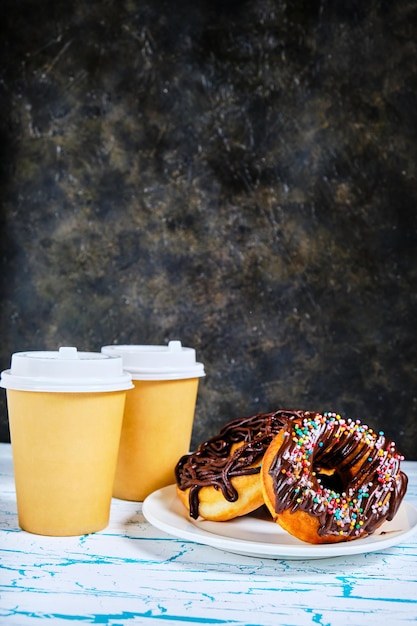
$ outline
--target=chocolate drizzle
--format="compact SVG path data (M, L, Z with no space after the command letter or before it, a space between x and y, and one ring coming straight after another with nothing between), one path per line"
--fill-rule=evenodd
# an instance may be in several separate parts
M403 458L397 451L394 442L386 438L382 432L378 434L358 421L346 420L333 413L308 413L286 424L283 441L269 469L269 473L273 480L275 496L275 510L277 515L287 509L293 512L301 510L319 519L318 535L322 536L339 535L345 540L371 534L386 520L391 520L396 513L407 489L408 478L400 469L400 462ZM325 473L334 468L341 485L339 491L327 486Z
M259 414L251 417L239 418L230 422L214 437L201 444L196 452L183 456L178 462L175 470L177 485L183 491L190 487L189 498L190 517L197 519L199 514L199 492L202 487L212 486L216 489L220 489L225 499L230 502L235 502L238 498L238 494L231 481L233 477L260 473L260 464L266 449L274 437L291 418L301 417L304 413L300 411L279 410L274 412Z

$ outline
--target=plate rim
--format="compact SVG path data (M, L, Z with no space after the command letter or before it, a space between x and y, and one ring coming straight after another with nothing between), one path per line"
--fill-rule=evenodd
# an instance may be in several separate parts
M417 531L417 509L407 501L403 501L400 508L405 508L407 514L413 516L413 523L408 529L401 531L394 531L389 537L383 538L379 535L373 535L353 541L328 544L310 544L300 541L300 545L285 545L278 543L259 542L221 535L198 527L194 521L187 518L187 511L180 501L176 493L176 485L172 484L155 491L148 495L142 504L142 512L146 520L156 528L174 537L233 553L257 558L303 560L339 557L380 551L397 545ZM184 510L181 514L173 509L172 504L181 506ZM155 511L162 511L168 518L168 522ZM180 520L180 524L169 523L171 518L175 520Z

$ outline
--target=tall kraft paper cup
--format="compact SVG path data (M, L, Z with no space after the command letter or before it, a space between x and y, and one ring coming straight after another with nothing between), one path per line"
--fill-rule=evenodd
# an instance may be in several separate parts
M121 358L107 356L100 353L79 352L74 347L63 347L57 352L29 352L12 354L11 369L2 371L0 385L6 388L14 470L19 525L24 530L41 535L60 536L82 535L103 529L108 524L113 485L126 393L132 387L131 376L124 371Z
M123 357L124 368L132 375L134 387L127 394L113 494L117 498L142 502L151 492L175 482L175 466L181 456L189 451L194 418L199 378L205 375L203 365L196 362L195 349L183 347L179 341L170 341L168 346L134 345L104 346L101 351L106 354L117 354Z

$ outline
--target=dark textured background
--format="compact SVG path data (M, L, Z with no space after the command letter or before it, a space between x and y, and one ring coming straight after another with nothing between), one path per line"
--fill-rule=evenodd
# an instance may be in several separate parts
M97 350L106 343L163 343L173 338L195 348L208 373L200 386L193 446L231 418L282 407L336 410L389 432L409 459L417 459L417 351L416 347L417 227L417 2L301 0L214 1L110 0L3 0L1 4L0 147L1 253L0 368L7 368L12 352L74 345L83 350ZM5 392L1 393L2 440L8 440Z

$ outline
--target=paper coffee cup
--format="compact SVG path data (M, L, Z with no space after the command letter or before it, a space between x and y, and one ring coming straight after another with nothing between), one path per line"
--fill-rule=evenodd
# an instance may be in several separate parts
M175 482L175 466L181 456L189 451L199 382L199 378L205 375L203 364L196 362L195 349L183 347L179 341L170 341L167 346L140 345L124 345L104 346L101 351L105 354L116 354L122 356L124 369L131 374L134 388L127 392L113 494L115 497L128 500L143 501L151 492Z
M12 354L10 369L2 372L0 386L6 388L19 523L22 529L36 534L56 536L82 535L103 529L108 524L113 485L126 393L132 386L130 374L123 372L122 358L98 353L79 352L74 347L63 347L57 352L29 352Z

